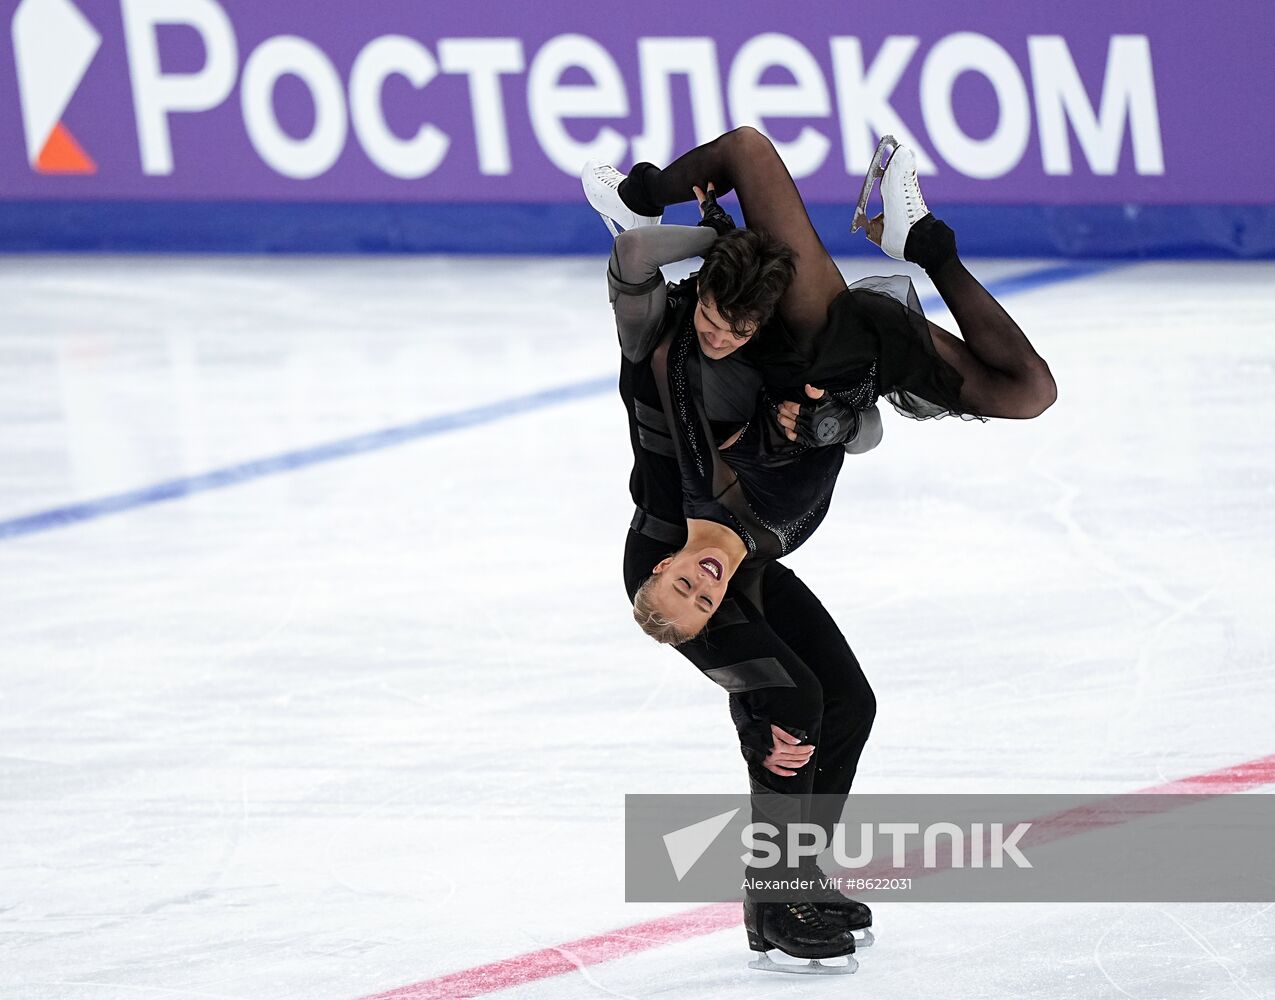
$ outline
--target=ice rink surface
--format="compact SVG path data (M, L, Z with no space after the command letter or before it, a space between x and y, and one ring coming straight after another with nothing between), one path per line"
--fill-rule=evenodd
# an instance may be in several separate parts
M620 576L630 460L623 408L613 386L618 358L599 259L0 259L0 995L9 1000L349 1000L387 991L426 998L438 977L687 910L623 902L623 794L743 791L744 774L723 694L672 651L654 646L630 623ZM911 423L887 412L882 446L846 463L832 511L818 535L790 561L841 622L881 705L855 788L867 792L1124 792L1275 754L1274 621L1275 264L1123 264L1006 295L1004 302L1054 369L1061 398L1037 421ZM878 905L877 939L856 976L828 981L751 972L740 927L699 935L491 994L532 998L922 997L1183 1000L1275 997L1275 909L1257 905L913 905ZM1055 265L983 261L972 269L987 282ZM846 262L848 277L897 269L884 260ZM362 435L342 458L324 447Z

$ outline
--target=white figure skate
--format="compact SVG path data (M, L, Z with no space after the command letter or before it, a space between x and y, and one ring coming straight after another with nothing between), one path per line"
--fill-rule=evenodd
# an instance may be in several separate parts
M866 211L875 183L885 172L885 163L899 144L892 135L884 135L879 142L864 180L857 205L852 220L851 233L867 226L870 220Z
M624 204L618 192L619 185L627 177L612 166L595 160L587 162L581 172L581 181L585 195L589 203L598 213L613 235L618 236L622 231L643 226L658 225L663 216L644 216L636 214Z
M884 219L880 244L883 251L893 258L903 260L908 235L915 224L930 213L920 190L917 175L915 155L908 147L902 146L891 136L884 136L879 144L864 182L851 231L869 224L866 207L875 180L880 177Z

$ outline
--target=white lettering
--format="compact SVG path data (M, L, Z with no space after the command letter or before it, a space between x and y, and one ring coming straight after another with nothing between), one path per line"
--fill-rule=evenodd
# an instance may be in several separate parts
M893 865L897 868L903 867L905 863L905 843L907 835L919 833L920 828L918 823L883 823L878 825L878 829L881 834L891 836L893 840Z
M508 133L500 76L504 74L522 73L525 68L522 44L518 38L484 38L480 39L442 39L438 46L440 64L446 74L467 74L480 172L487 176L507 176L512 170Z
M828 835L818 824L794 823L788 826L787 839L788 863L789 867L796 867L796 863L803 857L817 857L828 845Z
M845 824L837 823L833 830L833 857L836 864L843 868L857 868L865 866L871 861L873 852L873 824L865 823L859 825L860 834L858 853L852 856L848 852L848 829Z
M867 172L880 135L890 134L911 148L916 156L918 173L930 175L937 172L935 164L891 105L889 99L920 42L915 36L889 36L865 73L861 43L857 36L831 38L832 64L846 171L853 176Z
M1005 175L1020 162L1028 142L1030 131L1030 111L1025 85L1017 67L1007 52L993 40L981 34L965 32L946 36L927 55L921 74L921 95L922 111L930 137L936 149L948 163L967 176L987 179ZM956 122L952 104L952 90L957 79L963 72L976 72L988 79L996 92L998 107L997 125L988 139L976 140L967 135Z
M623 136L610 126L602 126L592 140L581 142L573 138L563 125L563 120L571 118L622 118L629 114L629 103L623 80L615 60L599 43L583 35L570 34L554 37L538 51L531 65L528 83L529 112L533 128L546 155L558 168L569 174L577 174L586 160L595 158L615 164L624 157L627 145ZM585 69L593 83L565 85L559 82L565 71L573 66Z
M747 825L741 833L741 843L749 849L749 853L740 857L745 864L755 867L769 867L778 863L781 857L780 847L772 841L779 836L779 828L769 823L753 823ZM758 839L762 836L772 839Z
M1008 838L1003 836L1003 824L991 823L992 851L991 868L1003 868L1005 856L1009 855L1019 868L1033 868L1033 866L1017 847L1017 842L1031 827L1032 823L1018 823Z
M389 127L383 111L382 92L385 81L391 75L402 75L417 89L424 88L439 72L432 54L416 40L403 36L390 35L378 38L365 47L354 62L350 82L350 105L351 117L360 142L370 159L387 174L401 179L417 179L432 173L444 160L450 144L449 137L433 124L423 124L411 140L400 139Z
M1095 114L1064 38L1057 36L1031 36L1028 41L1043 166L1047 175L1067 175L1073 173L1068 125L1069 121L1092 172L1097 175L1115 175L1127 125L1131 134L1135 170L1141 175L1162 175L1165 169L1149 42L1146 36L1113 36L1110 41L1099 112Z
M279 173L294 179L310 179L321 175L333 166L343 151L349 133L343 85L336 69L326 55L312 43L300 37L284 35L270 38L254 51L245 65L241 85L241 99L247 132L257 153ZM283 75L294 75L302 81L310 92L315 106L315 124L308 138L294 139L282 129L275 115L273 97L276 84Z
M174 167L168 116L173 113L206 111L223 103L233 90L238 68L238 50L233 26L222 8L213 0L122 0L122 11L143 171L150 176L172 175ZM204 66L194 74L166 74L162 73L156 30L160 25L178 25L192 28L200 35L206 54Z
M948 822L939 822L927 826L924 837L924 867L930 869L937 868L937 841L940 836L948 836L949 840L951 868L964 868L964 830L958 825Z
M715 41L710 38L639 38L638 48L644 127L644 132L633 140L633 160L666 164L673 158L674 126L671 91L671 77L684 73L688 82L695 141L703 144L727 131Z
M971 826L970 849L971 868L980 869L984 867L984 828L982 823L973 823Z
M766 133L764 119L768 117L804 118L821 118L831 115L831 104L826 81L813 55L796 39L779 33L767 33L753 37L741 47L731 66L728 87L731 114L736 126L751 125ZM793 176L799 178L814 174L825 162L831 143L824 134L809 126L804 126L795 140L783 142L771 140ZM781 67L791 73L796 82L792 84L761 84L764 71L773 66Z

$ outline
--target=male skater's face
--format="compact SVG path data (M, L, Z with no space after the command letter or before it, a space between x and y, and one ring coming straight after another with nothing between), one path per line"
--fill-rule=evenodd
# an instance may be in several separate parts
M722 550L710 546L692 551L684 549L658 563L653 570L657 577L652 596L659 611L667 618L678 622L683 631L693 635L701 630L718 607L725 593L729 580L725 569L730 563L728 555Z
M718 311L711 297L700 298L694 314L694 324L702 353L711 360L718 360L727 356L745 343L755 333L757 324L751 321L737 328L733 328Z

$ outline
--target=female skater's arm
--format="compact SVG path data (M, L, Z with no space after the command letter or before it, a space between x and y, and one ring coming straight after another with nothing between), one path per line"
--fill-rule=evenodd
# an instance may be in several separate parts
M636 362L645 357L655 346L664 316L667 295L661 267L684 259L704 255L716 238L716 233L708 227L646 226L622 232L615 240L608 269L608 281L610 300L615 314L621 349L627 359Z

